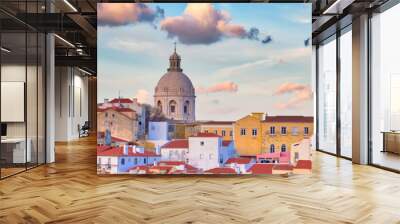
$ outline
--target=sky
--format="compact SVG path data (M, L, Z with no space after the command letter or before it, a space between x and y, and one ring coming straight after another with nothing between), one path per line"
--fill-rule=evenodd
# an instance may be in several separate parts
M98 101L103 102L104 98L125 97L137 97L140 102L153 105L154 89L159 79L166 73L169 66L169 56L174 52L174 42L177 42L177 52L182 58L181 66L184 72L191 80L196 90L196 120L236 120L253 112L264 112L270 115L298 115L313 116L313 92L311 86L311 46L308 42L311 35L311 4L267 3L220 3L216 4L204 3L147 3L98 3Z

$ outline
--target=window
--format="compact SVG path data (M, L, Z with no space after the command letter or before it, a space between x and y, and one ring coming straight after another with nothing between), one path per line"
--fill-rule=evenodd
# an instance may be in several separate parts
M101 164L101 158L99 156L98 160L98 164Z
M272 126L270 128L270 135L275 135L275 128L276 127Z
M400 131L400 102L399 98L400 92L400 65L398 56L400 49L400 42L399 44L400 34L398 29L400 18L400 4L398 4L379 14L374 15L371 20L372 42L372 69L370 84L371 86L370 112L371 122L370 128L372 144L372 163L397 170L400 170L400 155L399 157L400 144L399 140L393 140L400 137L398 132L392 134L392 130Z
M297 127L293 127L292 130L292 135L298 135L298 128Z
M169 103L170 113L175 113L176 111L176 102L173 100L172 99Z
M309 133L309 128L308 127L304 127L304 135L308 135Z
M287 145L283 144L281 146L281 152L286 152L286 146Z
M201 141L200 144L202 146L204 146L204 141Z
M281 127L281 133L282 135L286 135L287 133L287 128L285 127Z
M224 130L222 130L221 134L222 132L222 136L225 136L226 135L226 131Z
M144 164L147 164L147 159L145 157L143 161L144 161Z
M216 130L213 132L216 134L218 134L218 131Z
M203 131L206 133L208 133L208 130Z
M257 129L252 129L252 136L257 136Z
M230 131L230 136L233 136L233 131Z
M270 146L270 153L274 153L275 151L275 146L276 145L272 144Z
M115 118L115 114L113 112L112 117L113 118Z
M122 158L121 161L121 165L125 165L125 158Z
M299 153L297 152L295 152L294 158L296 162L299 158Z
M108 163L107 164L109 170L111 167L111 158L108 158Z
M340 78L339 82L340 88L340 135L341 135L340 139L341 147L340 145L341 155L351 158L352 156L352 38L351 25L350 30L340 36Z
M134 160L134 164L137 165L138 163L138 159L136 157Z
M108 117L108 112L105 112L105 117Z
M185 104L184 109L184 114L187 114L187 106Z
M246 135L246 129L245 128L241 128L240 133L242 136Z
M324 91L318 91L318 102L315 103L318 108L318 121L319 126L318 130L318 143L319 149L336 154L336 117L336 98L337 92L336 79L337 75L336 66L337 68L336 61L337 57L336 50L336 37L334 34L332 38L321 44L318 49L318 89Z

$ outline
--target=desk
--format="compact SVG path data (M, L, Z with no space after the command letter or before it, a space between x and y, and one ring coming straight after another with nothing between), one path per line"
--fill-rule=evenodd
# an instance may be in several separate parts
M398 154L400 154L400 132L398 131L394 132L390 131L385 131L387 132L382 132L383 134L383 151L381 152L390 152Z
M25 152L25 138L7 138L5 139L1 139L2 150L1 154L2 158L6 160L6 163L12 163L16 164L21 163L31 162L31 139L28 138L27 141L28 143Z

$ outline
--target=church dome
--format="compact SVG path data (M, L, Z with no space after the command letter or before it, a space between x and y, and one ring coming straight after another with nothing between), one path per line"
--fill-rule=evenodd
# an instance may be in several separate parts
M157 85L155 91L155 96L166 95L189 96L193 96L195 93L194 94L194 89L191 81L184 73L175 71L170 71L168 72L162 76Z
M180 68L181 57L177 54L175 49L175 52L171 55L169 59L170 63L170 67L168 68L168 72L162 76L157 85L155 89L155 96L165 96L169 95L178 96L195 96L195 91L192 83L188 76L183 73L181 67Z

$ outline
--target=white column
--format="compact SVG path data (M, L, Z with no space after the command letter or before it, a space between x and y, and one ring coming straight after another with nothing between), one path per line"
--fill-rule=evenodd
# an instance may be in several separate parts
M46 37L46 64L47 62L46 69L46 128L46 163L50 163L55 162L55 146L54 142L55 130L55 48L54 35L50 33Z
M354 163L361 164L367 164L368 160L368 15L362 15L361 16L353 20L352 29L352 82L352 93L353 97L352 102L352 159Z

